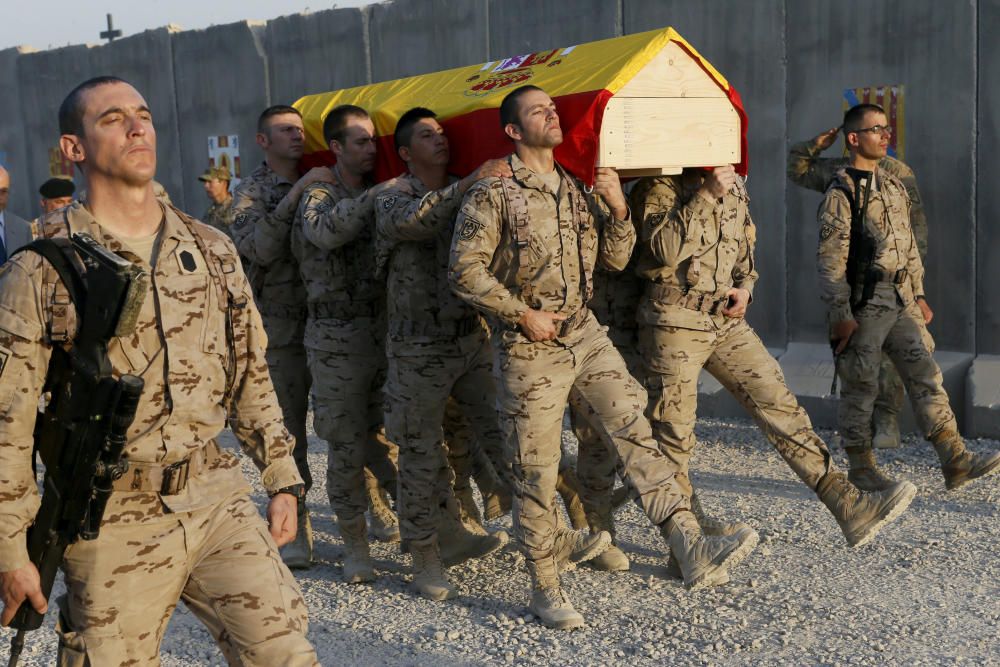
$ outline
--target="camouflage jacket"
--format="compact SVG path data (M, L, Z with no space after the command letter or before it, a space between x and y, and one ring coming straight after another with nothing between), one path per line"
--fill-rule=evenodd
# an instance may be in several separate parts
M431 191L415 176L407 174L398 178L399 186L383 190L376 199L377 243L380 263L384 263L387 276L388 335L392 338L446 338L461 335L462 326L478 320L479 313L453 293L447 279L449 254L454 223L462 199L457 181L439 190Z
M906 279L897 285L884 281L877 287L875 296L869 303L894 307L897 294L905 306L924 294L923 281L924 271L910 223L909 209L910 201L904 186L897 178L878 169L875 173L877 186L872 190L865 225L876 241L876 254L873 267L891 276L901 269L906 269ZM850 304L853 289L856 297L861 286L856 280L852 286L847 275L847 262L850 245L851 207L847 195L838 188L843 187L854 193L853 182L842 169L835 176L819 209L818 216L820 230L817 254L821 297L828 307L830 324L854 318Z
M232 203L232 197L222 202L213 202L208 208L202 217L202 221L227 235L232 239L232 224L233 220Z
M232 205L233 223L233 239L246 267L256 303L262 315L270 346L277 347L301 344L306 315L305 306L305 291L299 274L299 270L290 248L290 232L296 204L286 197L293 185L270 168L265 161L249 177L242 180L234 193Z
M217 437L228 421L223 400L227 385L227 367L234 354L246 354L243 376L235 378L232 416L228 422L244 450L261 470L264 487L271 491L302 482L290 454L294 441L284 427L264 357L266 338L246 280L229 239L209 227L194 222L208 252L219 260L227 285L221 287L211 275L190 229L171 208L166 209L154 269L133 254L121 240L104 230L79 202L48 215L43 226L47 237L67 236L69 231L90 233L103 246L144 267L151 277L134 334L111 340L109 355L115 376L127 373L142 376L145 385L125 451L135 470L135 463L169 464L181 461ZM32 467L33 429L53 345L65 345L77 323L65 289L49 265L33 252L21 252L0 269L0 355L5 361L0 370L0 560L7 571L27 564L25 532L40 504ZM237 492L250 491L235 454L224 449L220 461L191 478L181 493L167 496L154 492L117 491L112 493L103 522L133 524L171 512L185 512L214 504ZM245 333L236 332L237 350L228 350L225 309L219 304L225 289L248 302Z
M293 225L291 245L306 289L309 316L306 327L305 344L311 348L339 352L343 347L332 336L331 328L340 329L346 321L369 324L380 319L384 306L384 286L375 276L375 250L372 205L373 198L362 190L353 191L339 181L335 183L314 183L307 187L301 199Z
M750 215L748 195L741 178L720 201L711 201L698 194L704 178L697 170L686 170L683 174L644 179L637 184L631 195L633 210L640 220L640 253L636 272L647 281L639 313L640 321L649 324L680 327L699 330L712 330L726 321L721 312L727 290L735 287L749 290L752 295L757 277L753 257L757 231ZM709 310L712 303L718 304Z
M794 144L789 151L787 166L787 175L792 182L801 187L825 193L837 171L848 165L847 157L831 158L821 158L819 148L810 140ZM910 167L901 161L888 156L879 160L879 169L897 178L904 185L910 201L910 223L917 243L920 256L923 261L926 257L928 241L928 228L922 200L914 173Z
M613 218L601 198L583 194L583 185L557 165L562 178L559 193L555 193L514 154L510 156L514 185L521 190L526 201L530 233L522 251L515 242L513 219L501 178L482 179L467 192L457 218L451 248L449 279L457 295L486 314L494 330L515 330L511 341L526 340L517 330L517 323L529 307L574 316L585 307L592 293L593 271L597 266L614 271L621 271L628 263L636 238L632 223ZM570 195L572 188L581 193L581 199L575 201Z

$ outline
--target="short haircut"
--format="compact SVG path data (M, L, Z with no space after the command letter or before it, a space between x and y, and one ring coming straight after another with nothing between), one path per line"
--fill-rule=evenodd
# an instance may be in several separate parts
M273 117L281 115L292 114L299 116L301 119L301 114L299 110L291 106L285 105L275 105L265 109L259 116L257 126L257 132L263 134L269 134L269 120Z
M499 109L501 130L509 124L519 125L519 120L518 116L519 110L519 98L526 93L533 91L545 92L539 87L532 85L525 85L515 89L506 95L502 101Z
M323 128L323 135L328 146L331 141L335 140L339 143L343 144L347 125L347 120L352 117L369 118L369 114L366 110L359 106L348 104L344 104L336 107L330 111L324 119Z
M117 83L123 83L131 86L127 81L115 76L106 75L92 78L85 81L76 86L64 99L59 107L58 118L60 134L83 136L83 122L84 110L82 104L83 95L88 91L99 86Z
M860 129L866 113L871 112L876 112L885 114L884 108L876 104L866 103L855 105L846 111L844 115L842 127L845 139L848 133L856 131Z
M429 109L422 107L414 107L405 112L400 118L396 125L393 136L396 150L404 146L409 147L412 138L414 126L421 120L431 118L436 118L436 114Z

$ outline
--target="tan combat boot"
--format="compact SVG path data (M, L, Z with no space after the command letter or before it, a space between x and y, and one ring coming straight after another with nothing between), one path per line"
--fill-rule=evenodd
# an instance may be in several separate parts
M851 484L843 473L835 471L826 474L819 482L816 492L820 499L832 513L840 526L849 545L853 547L861 546L871 541L883 526L899 517L909 505L916 493L916 488L912 483L905 481L896 483L886 490L869 492L861 491Z
M370 556L366 522L364 514L360 514L347 520L338 517L338 523L344 544L343 576L346 583L361 583L375 581L374 566Z
M456 498L461 507L463 516L467 523L471 523L482 527L483 519L475 500L472 487L467 485L466 487L454 489Z
M741 536L705 536L693 512L682 510L675 513L661 528L661 533L667 541L672 553L677 559L683 576L685 587L692 591L711 586L720 585L729 582L729 569L743 560L757 544L758 536L752 529L749 534Z
M280 554L284 563L291 569L309 569L312 565L313 543L313 537L310 518L307 506L303 502L299 504L297 513L298 529L294 540L280 549Z
M410 586L422 596L432 601L441 601L457 597L458 591L447 578L442 561L437 539L435 535L423 540L413 540L409 542L412 564L413 579Z
M555 559L558 571L562 572L571 569L580 563L590 561L598 557L611 546L612 540L610 533L601 530L595 533L573 530L560 526L556 532L551 553Z
M847 454L849 463L848 480L861 491L882 491L890 488L897 483L883 473L879 468L873 451L870 447L860 446L845 446L844 450Z
M980 477L988 476L1000 471L1000 452L989 454L976 454L967 450L961 437L956 433L948 431L935 436L932 442L940 461L947 490L951 490L959 488Z
M579 493L579 483L572 469L567 468L559 471L556 490L562 499L573 528L577 530L589 529L584 508Z
M889 449L901 447L901 439L898 420L898 414L880 406L876 405L873 412L872 423L873 433L872 446L877 449Z
M501 518L510 512L512 508L512 498L510 494L496 489L483 494L484 512L484 520L491 521Z
M540 619L543 624L554 629L571 629L583 627L585 623L582 615L576 611L561 587L555 558L550 555L542 559L526 561L531 578L532 586L529 611Z
M400 533L398 519L390 504L390 500L387 492L379 483L376 477L366 470L365 483L371 518L370 529L373 537L380 542L395 543L400 541Z
M587 512L588 525L590 526L591 535L598 535L606 531L611 537L609 546L603 551L587 561L589 566L601 571L628 571L630 564L628 558L615 542L615 534L613 520L610 507L604 507L597 509L592 509Z
M698 494L694 491L691 496L691 510L701 527L703 534L707 536L731 536L742 542L743 540L754 539L750 536L756 533L748 524L738 521L728 522L707 516ZM666 573L669 577L680 579L684 577L676 557L671 552L668 562Z
M441 509L438 536L442 561L447 568L474 558L482 558L500 549L509 542L509 535L504 531L489 533L480 525L464 521L458 501L451 497Z

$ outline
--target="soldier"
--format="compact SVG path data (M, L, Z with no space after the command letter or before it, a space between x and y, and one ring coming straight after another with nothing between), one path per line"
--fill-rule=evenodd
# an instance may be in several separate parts
M275 406L263 350L264 331L234 249L228 238L154 198L151 183L156 166L156 142L151 113L141 95L130 85L112 76L85 81L68 95L59 111L62 153L79 167L89 190L88 199L49 214L43 227L51 238L81 231L148 272L150 280L134 334L112 340L108 353L114 374L139 374L146 385L126 443L129 472L114 484L98 539L71 544L62 563L68 594L59 600L59 665L159 664L159 647L173 609L180 599L208 627L231 665L319 665L307 636L306 606L294 578L278 557L278 546L293 539L296 531L296 503L303 485L290 454L293 442ZM39 575L27 556L25 533L39 504L32 464L32 432L50 358L55 347L71 345L77 319L65 287L41 256L28 251L13 258L0 277L0 346L7 361L0 376L0 465L5 472L0 483L0 543L2 622L7 625L25 597L41 613L47 607L38 587ZM255 509L235 454L218 446L215 439L226 425L227 415L235 436L262 472L261 479L270 496L267 527Z
M373 581L375 575L369 551L366 518L366 455L385 446L378 436L382 418L382 387L385 372L383 284L375 278L374 223L372 205L376 190L365 192L376 155L374 126L367 112L358 106L344 105L332 109L324 119L323 134L337 162L322 181L309 185L304 191L293 225L291 246L307 291L308 317L304 339L313 380L312 393L316 433L328 443L327 492L345 544L344 579L351 584ZM395 517L387 507L381 512L372 511L377 533L385 540L399 541L399 529ZM375 489L381 510L381 489Z
M757 277L753 256L756 236L745 186L730 164L709 171L688 168L681 175L642 179L632 192L633 211L641 218L641 241L637 272L647 280L639 309L639 348L643 359L650 398L647 411L655 437L679 469L679 482L689 489L688 464L694 448L698 375L705 368L745 407L789 466L832 512L851 547L865 544L909 505L917 489L909 482L896 483L882 492L860 493L833 465L829 450L812 428L810 420L784 382L781 369L744 318ZM719 535L739 530L744 524L702 520L706 532Z
M0 264L6 261L11 254L24 245L31 242L35 233L35 226L7 209L10 190L10 175L4 167L0 166Z
M884 111L876 105L867 104L854 106L845 113L843 131L850 154L850 167L870 173L867 187L844 169L838 171L819 210L820 235L818 253L821 297L828 307L831 338L838 358L837 372L842 384L838 421L845 448L863 452L864 458L851 467L864 467L867 478L882 486L893 483L878 470L872 450L871 414L878 391L879 358L884 348L903 377L919 427L938 453L947 489L957 488L974 479L1000 471L1000 452L989 456L967 452L943 385L942 373L933 358L934 344L926 326L934 316L924 296L924 271L910 222L910 199L901 180L879 168L885 156L890 132ZM862 253L862 244L870 247L871 253Z
M501 127L514 144L515 153L508 157L514 177L484 179L471 188L464 199L453 234L449 276L455 293L487 315L494 345L501 421L511 454L515 479L514 531L526 558L532 584L530 610L551 628L581 627L584 621L562 590L553 547L557 524L554 500L559 465L562 418L570 391L575 388L596 413L604 437L613 443L621 459L624 475L651 521L658 527L682 566L687 587L695 589L728 581L728 569L743 559L757 543L754 531L731 537L705 537L689 508L689 493L678 483L676 465L662 454L643 415L647 394L629 373L604 331L585 306L591 295L592 273L597 263L611 271L625 268L635 241L635 233L616 172L599 168L593 189L603 200L585 195L582 185L555 162L552 150L563 141L555 104L543 90L525 85L507 95L500 106Z
M836 127L822 133L813 139L795 144L791 147L788 158L787 173L792 182L802 187L824 193L833 180L837 171L848 164L847 158L821 158L818 154L832 146L840 129ZM898 420L904 399L903 384L898 372L887 354L883 352L879 374L879 391L873 412L873 446L877 448L894 448L900 446L900 434ZM910 221L922 263L926 260L928 237L927 223L922 201L915 176L911 168L901 161L885 155L879 162L879 169L896 177L903 183L910 200ZM851 450L847 452L850 462L849 479L860 488L870 490L878 487L862 472L868 468L864 463L866 456L863 451Z
M75 186L72 180L68 178L54 177L45 181L39 188L39 193L41 198L40 205L43 215L68 205L72 203L75 190Z
M306 423L310 379L303 342L306 315L305 292L289 242L292 219L304 189L312 183L330 179L329 169L314 168L299 179L298 160L302 157L304 132L300 113L290 106L271 106L259 116L256 139L265 154L265 161L240 183L233 196L232 209L233 220L232 229L233 239L246 266L249 280L267 332L267 360L285 424L296 439L293 455L307 490L312 487L312 478L308 467ZM308 510L304 502L299 505L299 522L302 528L295 542L283 550L282 556L290 567L310 567L312 551L312 536Z
M231 227L233 219L232 206L232 196L229 190L231 176L228 168L224 166L210 167L197 179L203 183L204 189L211 203L202 218L203 222L223 232L228 236L232 237L232 231Z

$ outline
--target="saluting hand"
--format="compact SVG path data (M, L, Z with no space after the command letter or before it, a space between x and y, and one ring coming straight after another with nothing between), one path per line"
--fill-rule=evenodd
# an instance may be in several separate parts
M821 151L825 150L831 147L836 140L837 135L841 128L839 127L834 127L816 136L813 140L814 146Z
M537 309L528 309L522 316L518 324L528 339L534 342L553 340L558 336L558 323L566 319L566 316Z
M627 204L621 186L619 175L614 169L601 167L596 169L594 182L593 191L604 199L616 219L622 220L626 219L629 213Z

